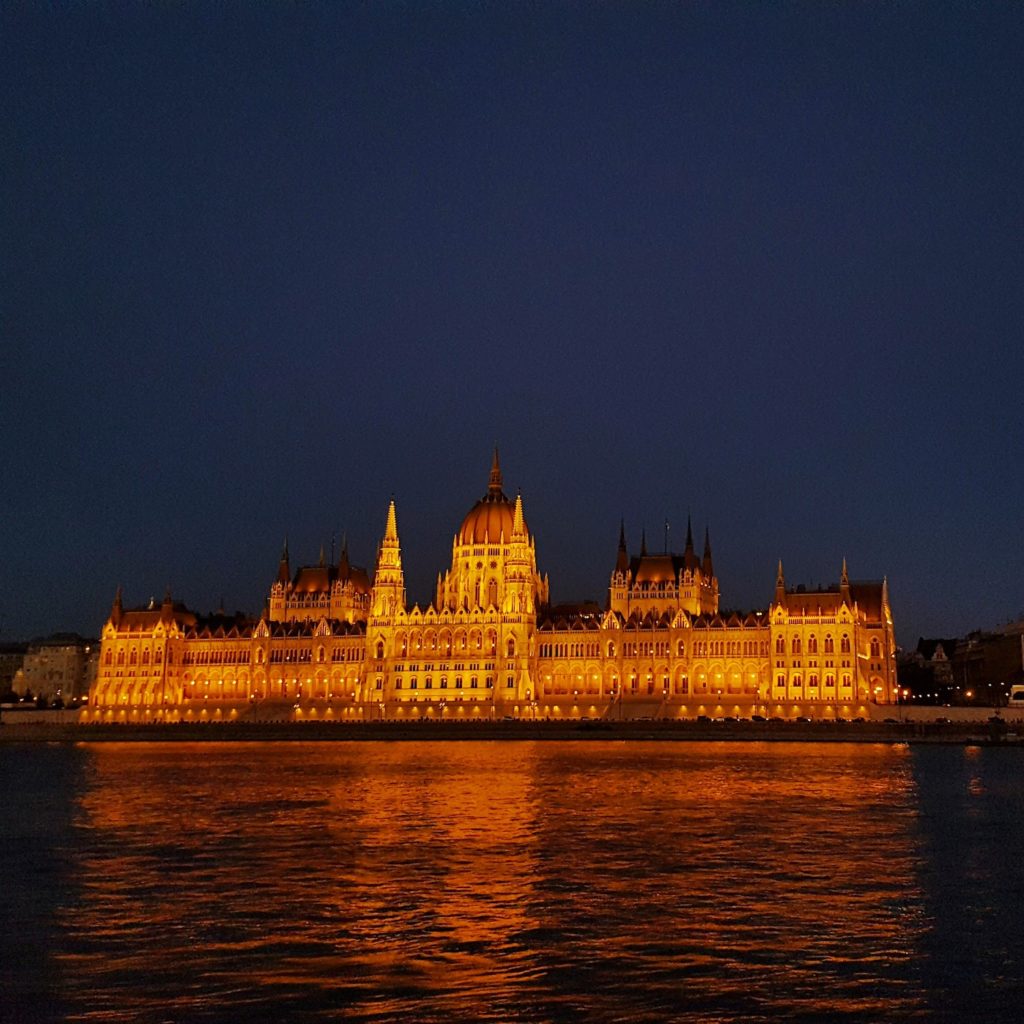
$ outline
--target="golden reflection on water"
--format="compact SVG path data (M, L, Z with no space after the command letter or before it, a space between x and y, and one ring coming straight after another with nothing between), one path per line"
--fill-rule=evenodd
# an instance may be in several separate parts
M411 743L95 745L89 748L89 777L80 801L76 840L78 897L62 919L65 984L75 1020L245 1020L254 1013L303 1020L599 1020L916 1019L925 1005L913 962L926 924L916 873L916 797L910 751L879 744Z

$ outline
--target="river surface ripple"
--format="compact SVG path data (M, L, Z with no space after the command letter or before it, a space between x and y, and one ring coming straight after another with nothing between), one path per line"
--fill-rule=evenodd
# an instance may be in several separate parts
M0 846L5 875L0 896L2 1019L13 1022L464 1021L1020 1021L1024 1016L1024 763L1020 751L953 747L913 749L897 745L592 742L105 744L0 748L5 826Z

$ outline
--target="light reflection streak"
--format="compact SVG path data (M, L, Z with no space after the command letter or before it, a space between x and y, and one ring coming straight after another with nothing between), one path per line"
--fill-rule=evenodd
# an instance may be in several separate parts
M89 750L94 771L81 801L78 866L84 893L62 920L70 1000L81 1020L131 1018L159 1006L193 1020L236 1020L254 1005L303 1019L390 1020L663 1020L679 1014L709 1020L841 1015L850 1020L915 1019L926 1004L913 966L927 922L915 878L915 785L910 751L883 746L793 744L460 743L98 745Z

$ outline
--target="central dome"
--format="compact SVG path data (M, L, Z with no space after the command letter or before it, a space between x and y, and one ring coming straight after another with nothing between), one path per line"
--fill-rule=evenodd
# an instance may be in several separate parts
M503 536L506 544L511 537L513 527L514 513L513 505L505 495L499 491L496 495L489 494L474 505L463 521L459 536L460 544L475 544L487 541L496 542Z
M496 448L490 475L488 493L474 505L465 518L459 532L459 544L480 544L486 541L497 542L503 535L506 543L510 540L513 531L514 519L514 505L502 491L502 477L499 462Z

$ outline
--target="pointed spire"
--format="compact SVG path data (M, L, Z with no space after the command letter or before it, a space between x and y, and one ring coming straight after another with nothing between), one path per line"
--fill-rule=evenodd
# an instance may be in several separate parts
M514 510L512 534L512 538L521 539L526 533L521 494L517 493Z
M284 540L283 547L280 559L277 577L277 581L287 585L290 581L291 577L289 559L288 541L286 536Z
M493 498L497 498L502 495L503 485L503 481L499 458L499 452L496 444L489 479L488 495Z
M847 569L847 565L845 556L842 561L840 584L840 591L841 595L844 599L849 600L850 592L850 582Z
M385 534L379 545L375 570L375 575L379 577L381 572L393 570L401 576L402 568L399 539L397 527L396 508L394 498L391 498L388 509Z
M780 557L778 564L776 584L776 603L782 603L785 599L785 581L782 561Z
M646 532L644 527L642 530L641 547L640 556L644 558L647 554L646 539Z
M624 573L628 571L629 565L629 560L624 527L624 519L620 519L620 531L617 555L615 566L615 572L619 572Z
M350 566L347 539L347 532L343 531L342 536L341 551L338 565L339 571L339 578L346 579L350 576Z
M383 546L388 546L390 541L397 545L398 539L395 502L393 496L390 500L387 517L386 528Z
M123 611L122 587L118 585L113 603L110 617L112 622L116 625L120 621Z
M705 577L713 577L714 573L709 533L708 527L706 527L705 534L702 572Z
M385 533L384 537L379 546L374 572L373 595L373 615L393 615L398 608L404 607L405 595L400 546L398 534L395 502L393 496L389 503Z
M699 567L699 562L695 551L692 528L692 517L688 511L687 524L687 530L686 543L684 551L684 565L686 569L692 571Z
M173 609L173 604L172 591L170 585L168 585L165 590L165 594L163 599L162 610L165 611L169 611Z

